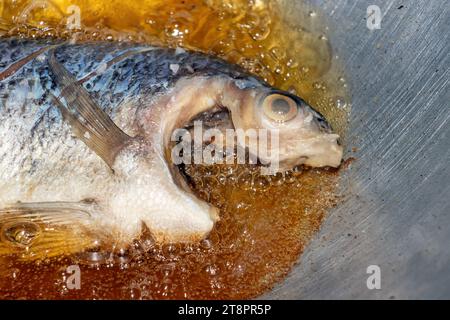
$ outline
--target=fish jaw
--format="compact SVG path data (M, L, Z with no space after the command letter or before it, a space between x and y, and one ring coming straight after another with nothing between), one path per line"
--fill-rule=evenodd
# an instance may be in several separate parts
M278 172L289 170L298 165L304 165L312 167L339 167L342 161L343 153L343 147L338 144L339 135L335 134L319 134L315 136L307 138L305 137L294 137L284 144L275 150L271 150L270 153L271 157L275 158L279 161ZM263 161L270 162L272 158L268 158Z

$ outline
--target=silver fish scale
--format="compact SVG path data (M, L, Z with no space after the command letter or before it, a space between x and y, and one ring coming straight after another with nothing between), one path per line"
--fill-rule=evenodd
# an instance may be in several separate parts
M113 113L115 108L126 97L137 95L150 97L167 90L181 77L199 75L218 75L222 74L237 79L243 79L239 83L247 87L258 86L265 83L236 66L222 60L199 53L189 52L178 52L174 49L160 48L154 48L153 50L131 55L109 66L100 74L95 75L88 81L84 85L102 107ZM133 46L129 44L99 43L86 44L63 45L55 50L56 57L60 63L79 79L99 69L113 59L128 51L135 50L146 50L141 46ZM0 82L0 98L6 98L12 95L19 83L24 84L29 81L28 91L33 93L33 103L37 105L34 111L37 115L37 121L41 121L39 116L53 106L48 99L48 93L58 94L59 90L49 73L46 58L49 52L45 52L41 56L28 63L13 75ZM51 44L47 41L35 41L11 39L2 39L0 43L0 65L3 71L15 62ZM0 99L0 113L7 112L4 99ZM179 68L175 74L171 69L171 65L178 65Z
M146 47L120 43L91 43L89 44L63 44L55 49L55 56L60 63L79 79L93 75L84 85L99 105L114 119L119 106L125 100L129 101L135 98L149 100L153 97L168 90L180 77L220 75L228 76L239 80L240 87L252 87L266 85L263 81L252 76L237 66L229 64L222 60L204 54L172 49ZM14 139L13 143L4 141L0 147L0 167L15 169L3 171L2 179L12 179L20 168L28 168L28 174L32 175L41 170L43 165L49 166L47 157L52 157L52 161L57 164L59 171L64 164L85 157L91 153L82 143L73 137L67 125L62 120L61 114L50 98L50 93L57 96L61 93L50 72L47 60L49 51L45 51L21 67L12 74L0 81L0 122L0 130L4 139ZM56 44L49 41L2 39L0 43L1 63L0 75L14 64L41 49ZM130 51L137 52L120 59L121 55ZM174 65L179 65L176 73L170 68ZM117 61L108 65L111 60L118 57ZM136 107L142 104L138 101ZM67 148L67 152L60 151Z

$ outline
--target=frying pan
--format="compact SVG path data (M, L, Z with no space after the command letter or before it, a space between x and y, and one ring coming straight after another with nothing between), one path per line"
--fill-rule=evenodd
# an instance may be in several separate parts
M357 159L343 175L341 185L344 201L330 211L320 231L314 238L287 279L262 298L273 299L421 299L450 298L450 49L450 8L448 1L368 0L351 1L339 0L316 0L309 2L324 14L330 26L329 36L334 52L338 54L345 68L352 95L352 111L347 142L348 153ZM292 15L299 11L300 1L284 1ZM381 20L378 26L372 15L376 13L371 5L378 5ZM350 152L351 148L357 148L355 153Z

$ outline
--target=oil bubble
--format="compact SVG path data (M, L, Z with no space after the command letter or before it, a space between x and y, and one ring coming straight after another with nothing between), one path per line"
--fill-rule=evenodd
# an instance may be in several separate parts
M339 109L345 109L347 107L347 103L345 99L342 97L338 97L340 96L333 98L334 102L334 106Z
M252 39L256 41L260 41L264 40L268 37L270 33L270 29L266 27L256 27L249 31L249 33Z
M1 232L1 239L15 245L26 247L32 244L41 231L40 228L37 224L30 222L20 222L18 223L14 223L8 224L2 227Z

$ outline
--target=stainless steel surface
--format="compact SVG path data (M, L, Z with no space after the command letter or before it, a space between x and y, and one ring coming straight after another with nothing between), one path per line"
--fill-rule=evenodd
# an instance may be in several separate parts
M319 0L314 2L329 19L332 26L331 40L343 61L352 90L353 106L348 147L357 147L356 160L347 176L343 188L349 198L331 212L319 233L302 256L299 264L285 281L264 297L293 299L304 298L368 298L396 299L413 298L450 298L450 168L450 6L447 0L421 1L384 1L378 0L344 1ZM366 10L369 5L378 5L383 15L380 30L369 30L366 25ZM381 270L381 290L369 290L365 284L369 275L365 272L369 265L378 265Z

